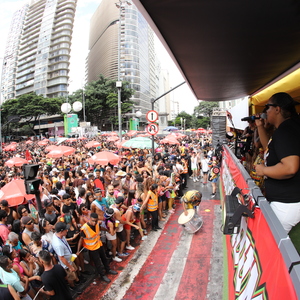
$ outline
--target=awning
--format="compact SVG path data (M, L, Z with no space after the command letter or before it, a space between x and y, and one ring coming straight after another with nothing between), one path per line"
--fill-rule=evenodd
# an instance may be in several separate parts
M300 68L299 68L285 76L284 77L274 81L274 82L257 93L250 98L253 105L256 105L263 106L273 94L280 92L286 92L290 94L295 100L300 102Z
M300 62L300 1L288 0L246 0L242 1L224 0L220 1L212 0L132 0L147 20L162 42L178 67L197 98L201 100L215 101L230 100L244 97L253 94L282 74L296 65Z

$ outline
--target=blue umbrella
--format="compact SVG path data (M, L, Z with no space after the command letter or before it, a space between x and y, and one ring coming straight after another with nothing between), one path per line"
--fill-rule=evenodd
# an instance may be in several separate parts
M162 130L165 131L174 131L179 130L177 127L173 126L169 126L164 129Z

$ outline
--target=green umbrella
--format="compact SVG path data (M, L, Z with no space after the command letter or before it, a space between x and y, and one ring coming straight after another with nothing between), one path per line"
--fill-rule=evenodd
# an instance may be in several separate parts
M133 138L125 142L122 146L130 148L148 149L151 149L152 147L152 140L146 137L135 137L137 138ZM158 147L157 143L154 142L154 148L156 148Z

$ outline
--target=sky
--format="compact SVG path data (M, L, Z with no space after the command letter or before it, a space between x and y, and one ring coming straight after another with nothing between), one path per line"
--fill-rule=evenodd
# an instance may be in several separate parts
M90 19L98 6L101 2L101 0L78 0L73 32L72 45L71 49L69 91L71 93L78 89L82 88L84 83L85 67L85 62L88 52L88 36ZM28 0L0 0L0 35L1 39L0 44L0 58L1 68L5 49L6 42L10 26L13 13L29 2ZM158 57L161 62L162 68L169 70L170 82L170 87L173 87L183 82L184 80L174 63L158 39L156 37L155 42L156 52ZM171 98L175 102L179 101L179 112L184 111L190 114L193 114L194 107L198 105L198 102L186 83L169 94ZM1 75L2 70L0 70Z

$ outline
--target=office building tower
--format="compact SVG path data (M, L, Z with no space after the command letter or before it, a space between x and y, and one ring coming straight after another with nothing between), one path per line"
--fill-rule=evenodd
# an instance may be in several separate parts
M69 64L72 33L77 0L32 0L27 8L19 37L19 39L15 70L15 90L14 97L32 92L49 98L67 95ZM9 96L7 99L14 98Z
M87 60L87 81L90 82L97 79L101 73L105 77L118 80L118 67L121 81L129 81L130 87L136 91L133 100L136 108L141 109L143 113L151 109L151 99L156 97L157 86L155 76L155 62L154 39L154 33L144 18L134 5L130 1L118 0L120 1L102 0L91 20L90 27L89 48L89 52Z

